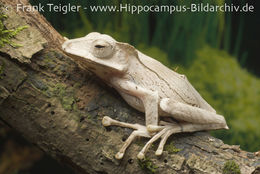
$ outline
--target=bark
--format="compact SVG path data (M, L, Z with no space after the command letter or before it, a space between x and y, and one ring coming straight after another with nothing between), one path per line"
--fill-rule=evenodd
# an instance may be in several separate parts
M27 1L9 0L0 0L1 5L10 7L8 11L1 9L8 17L4 22L5 28L10 29L27 24L29 27L18 34L13 41L24 46L16 48L7 45L0 49L0 91L0 119L18 131L29 141L36 145L56 159L70 166L81 173L106 173L110 174L135 173L221 173L227 161L234 160L239 166L242 173L256 173L260 165L260 159L255 154L243 151L237 146L230 146L204 132L174 135L168 142L166 149L161 157L156 157L154 153L157 146L150 148L145 161L138 161L136 156L147 140L140 138L130 146L122 160L116 160L114 156L130 133L130 129L114 127L104 128L101 123L103 116L108 115L113 118L124 122L144 124L144 114L140 113L128 106L116 92L105 85L89 72L80 68L74 61L62 53L60 47L64 40L38 12L26 12L11 10L17 3L28 4ZM174 152L177 148L181 149L178 153Z

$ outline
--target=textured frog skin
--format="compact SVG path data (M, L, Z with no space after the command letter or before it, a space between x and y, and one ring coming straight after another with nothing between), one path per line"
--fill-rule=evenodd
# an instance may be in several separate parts
M64 52L70 56L83 67L93 72L106 83L116 89L129 105L138 110L145 113L145 125L131 124L117 121L107 116L104 117L102 122L104 126L115 125L135 129L126 141L121 149L116 155L116 159L122 159L126 149L137 136L149 137L150 139L138 155L140 159L144 158L145 153L151 144L158 139L162 138L155 155L161 155L165 144L170 135L181 132L189 132L205 130L222 129L228 129L225 118L217 113L201 96L190 83L187 79L185 75L179 74L171 70L156 60L145 55L129 44L118 42L110 36L94 32L84 37L66 41L62 46ZM166 121L170 117L177 121Z

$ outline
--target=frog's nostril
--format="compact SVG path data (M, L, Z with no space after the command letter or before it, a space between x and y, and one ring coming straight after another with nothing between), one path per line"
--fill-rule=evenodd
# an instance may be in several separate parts
M104 48L106 46L100 45L95 45L96 48Z

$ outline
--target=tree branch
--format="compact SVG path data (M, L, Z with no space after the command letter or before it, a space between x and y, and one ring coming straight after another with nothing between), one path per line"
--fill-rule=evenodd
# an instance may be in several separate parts
M7 45L0 49L0 65L2 70L0 74L0 118L17 130L29 141L33 143L58 160L69 165L81 173L107 173L111 174L132 173L221 173L227 161L234 160L239 166L242 173L253 173L260 164L260 159L252 153L243 151L236 146L230 146L204 132L174 135L170 140L175 142L168 142L166 150L161 157L154 156L155 149L149 150L146 161L138 161L136 157L146 140L140 139L130 146L122 160L116 160L114 156L123 144L123 140L130 134L132 130L115 127L104 128L101 123L103 116L108 115L115 119L127 122L144 124L144 114L136 111L127 105L116 92L103 84L91 73L78 67L76 63L60 51L60 47L64 40L52 27L43 16L36 12L8 11L2 11L9 16L3 23L8 30L18 26L28 25L29 27L19 33L13 41L24 46L16 48ZM29 5L26 0L0 0L2 5L15 8L17 3ZM174 152L177 148L181 149L178 153Z

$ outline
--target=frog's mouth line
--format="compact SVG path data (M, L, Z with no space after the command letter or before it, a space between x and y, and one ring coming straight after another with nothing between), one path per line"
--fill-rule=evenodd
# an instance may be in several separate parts
M113 63L112 65L107 63L107 62L102 61L98 60L100 59L92 60L94 58L85 58L85 57L70 53L63 50L64 53L71 58L81 65L83 66L83 68L93 71L95 68L94 69L90 66L93 65L96 67L100 67L100 69L108 69L108 68L113 72L122 73L124 71L124 67L119 65L113 66Z

